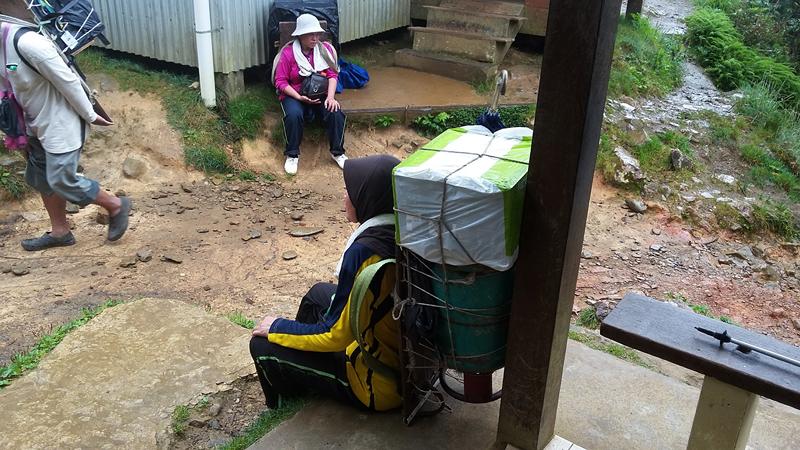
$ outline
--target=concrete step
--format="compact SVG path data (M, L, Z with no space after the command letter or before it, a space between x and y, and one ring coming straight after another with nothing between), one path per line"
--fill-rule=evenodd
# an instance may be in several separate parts
M494 79L497 73L498 65L440 53L423 52L412 49L400 49L395 54L395 65L451 78L472 83L479 83Z
M500 63L514 41L514 37L499 37L487 36L483 34L452 30L443 28L423 27L408 27L414 34L413 48L420 52L443 53L475 60L480 62L493 63Z
M526 17L520 16L496 14L445 7L427 6L428 16L427 26L435 28L442 28L501 37L515 37Z
M522 16L525 8L525 4L520 2L498 1L490 0L486 1L474 0L442 0L438 6L462 10L474 11L495 14L518 16Z

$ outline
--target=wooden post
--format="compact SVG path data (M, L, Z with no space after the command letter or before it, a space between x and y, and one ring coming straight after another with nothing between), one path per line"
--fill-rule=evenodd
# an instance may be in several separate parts
M628 0L626 8L626 17L630 17L635 14L641 14L643 5L643 0Z
M722 382L707 375L704 380L692 427L687 450L699 450L713 448L721 450L744 450L747 446L751 428L758 402L758 396L748 391Z
M621 0L552 0L550 8L540 82L532 152L525 199L519 257L517 264L497 440L499 446L507 444L526 449L543 449L553 437L567 338L605 103L613 49Z

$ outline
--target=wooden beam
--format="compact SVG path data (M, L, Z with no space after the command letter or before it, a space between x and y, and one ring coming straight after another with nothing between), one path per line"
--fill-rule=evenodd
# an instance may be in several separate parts
M621 0L552 0L550 7L540 84L530 169L526 190L520 246L510 324L497 443L528 449L543 449L553 436L570 319L606 97L612 54L621 4Z
M707 375L704 380L693 423L688 444L686 450L700 450L713 448L720 450L745 450L747 445L758 402L758 396L748 391L722 382Z
M628 0L626 7L626 17L630 17L635 14L641 14L643 6L643 0Z

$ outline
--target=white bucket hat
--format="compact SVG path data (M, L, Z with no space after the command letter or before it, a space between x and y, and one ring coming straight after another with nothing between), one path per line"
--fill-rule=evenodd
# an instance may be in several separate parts
M296 24L296 28L292 35L294 37L312 33L321 33L325 32L320 25L319 20L314 16L310 14L301 14L297 19Z

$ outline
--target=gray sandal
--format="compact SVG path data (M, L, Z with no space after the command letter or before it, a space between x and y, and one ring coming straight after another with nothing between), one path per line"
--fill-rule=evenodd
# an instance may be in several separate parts
M131 200L127 197L120 197L121 205L119 212L114 216L109 218L109 222L107 239L110 241L115 241L121 238L125 233L128 227L129 221L129 215L131 208Z
M74 245L76 242L73 235L70 231L65 235L60 237L56 237L51 234L51 232L47 232L40 237L22 240L20 245L27 251L37 251L55 247L61 247Z

